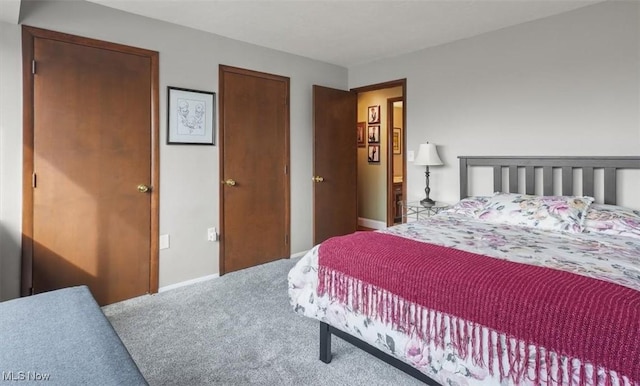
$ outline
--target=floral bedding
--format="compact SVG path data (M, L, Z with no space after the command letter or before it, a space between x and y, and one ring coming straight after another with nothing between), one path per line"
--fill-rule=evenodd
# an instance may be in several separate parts
M567 271L625 286L640 291L640 242L636 238L590 233L573 234L512 225L486 223L480 220L453 213L443 213L422 221L409 223L389 228L383 232L424 242L455 248L496 258ZM318 246L304 256L289 273L289 294L291 303L296 313L326 322L410 364L440 383L450 385L506 385L515 384L512 379L499 376L504 372L496 366L509 366L508 356L516 353L483 352L478 354L485 358L501 356L506 360L482 362L494 364L492 369L475 365L471 359L464 360L457 355L452 343L446 340L444 348L423 342L415 337L406 335L378 321L364 317L343 304L330 301L327 296L317 297ZM548 354L550 371L543 370L539 375L541 382L551 385L562 384L576 384L580 376L572 370L580 367L561 355L552 352ZM521 355L533 352L546 353L543 347L525 347L524 343L510 339ZM483 330L481 339L506 341L508 337ZM608 372L613 384L632 384L626 377L619 377L613 372ZM598 384L604 384L606 369L596 368L598 376ZM585 364L586 371L593 375L593 366Z
M484 207L475 213L476 217L488 222L500 223L533 227L540 229L563 231L574 233L579 233L583 231L583 225L586 213L594 199L590 197L562 196L539 196L508 193L496 193L493 197L489 198Z
M593 204L588 211L584 224L585 232L597 233L626 236L631 237L640 238L640 211L613 205Z

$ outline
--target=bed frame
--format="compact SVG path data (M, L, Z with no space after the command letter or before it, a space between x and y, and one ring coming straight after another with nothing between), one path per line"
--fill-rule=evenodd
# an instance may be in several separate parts
M543 195L548 196L554 194L554 169L561 169L561 189L562 195L573 195L574 187L574 169L581 170L582 178L582 195L593 196L596 189L594 181L594 170L599 169L604 169L604 203L615 205L617 201L616 182L618 169L640 169L640 157L631 156L625 157L620 156L602 157L512 157L504 156L494 157L472 156L460 156L460 199L468 196L468 185L469 167L476 166L487 166L493 168L493 192L504 192L534 194L536 185L535 174L536 169L542 169L543 175ZM518 174L520 169L525 169L525 185L523 190L519 183ZM503 169L508 169L508 184L507 189L503 189Z
M486 156L460 156L460 199L468 197L468 188L469 168L475 166L485 166L493 168L493 192L519 192L523 191L527 194L535 194L536 182L535 173L536 169L542 169L543 179L542 183L543 195L554 195L554 169L561 168L561 190L563 195L573 195L574 179L574 169L580 169L582 173L582 195L593 196L596 187L594 181L594 170L604 169L604 204L616 204L617 200L616 182L618 169L640 169L640 157L634 156L566 157L498 156L494 157ZM335 335L419 380L432 386L440 384L408 364L347 333L324 322L320 322L319 346L320 352L320 360L325 363L331 363L331 336ZM519 183L518 172L523 168L525 172L525 185L522 191ZM508 168L508 184L507 189L503 189L503 168Z

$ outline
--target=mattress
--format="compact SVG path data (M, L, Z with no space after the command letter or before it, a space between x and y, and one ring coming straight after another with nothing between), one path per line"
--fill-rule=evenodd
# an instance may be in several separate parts
M628 379L604 368L596 368L588 363L581 364L558 353L545 353L545 347L529 346L503 335L483 329L476 338L486 342L511 340L511 346L503 343L502 347L511 347L519 353L491 351L489 344L483 345L483 351L464 358L458 355L455 345L445 334L445 344L435 344L401 332L378 320L366 317L348 306L332 300L326 295L318 296L318 245L303 257L289 273L289 294L292 307L299 314L328 323L413 366L441 384L482 385L537 384L534 380L548 385L579 383L580 375L573 372L582 367L587 374L587 384L599 383L632 384ZM627 237L597 234L557 232L504 224L492 224L468 217L445 213L420 221L395 226L381 232L422 242L453 248L494 258L570 272L596 279L603 280L640 291L640 242ZM532 352L546 355L548 362L543 363L540 378L531 375L518 381L500 374L507 374L511 357L518 355L524 357ZM448 323L449 315L438 315L438 311L432 311L432 320L442 320ZM489 357L502 356L501 360L489 361ZM473 360L473 356L482 356L483 361ZM533 371L534 362L525 371ZM561 374L560 378L548 374ZM528 360L535 362L536 355ZM595 376L604 374L608 377Z

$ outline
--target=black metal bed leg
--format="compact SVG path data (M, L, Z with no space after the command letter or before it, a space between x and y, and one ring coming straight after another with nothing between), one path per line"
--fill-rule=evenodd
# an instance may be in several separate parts
M383 361L417 379L429 385L436 386L440 386L440 384L415 368L391 355L386 353L371 345L341 330L331 326L324 322L320 322L320 360L325 363L330 363L332 358L331 349L331 340L334 335L348 342Z
M330 331L329 325L323 322L320 322L320 335L319 350L320 348L319 358L322 362L326 363L330 363L332 358L331 349L331 341L332 335Z

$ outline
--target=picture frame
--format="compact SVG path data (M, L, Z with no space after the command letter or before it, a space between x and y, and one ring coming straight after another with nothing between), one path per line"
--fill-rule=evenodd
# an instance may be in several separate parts
M215 104L215 93L211 92L182 88L168 86L167 105L167 144L171 145L176 144L211 145L215 145L215 121L216 117Z
M369 106L367 115L368 117L368 124L375 124L380 123L380 105L375 105L373 106Z
M367 139L369 144L370 143L380 143L380 127L381 126L378 125L374 126L368 126Z
M393 131L393 154L396 155L401 155L402 153L402 133L401 128L394 128Z
M380 145L369 145L367 155L368 153L368 162L371 163L380 163Z
M365 137L366 123L364 122L358 122L357 125L357 147L365 147L366 143L366 135Z

